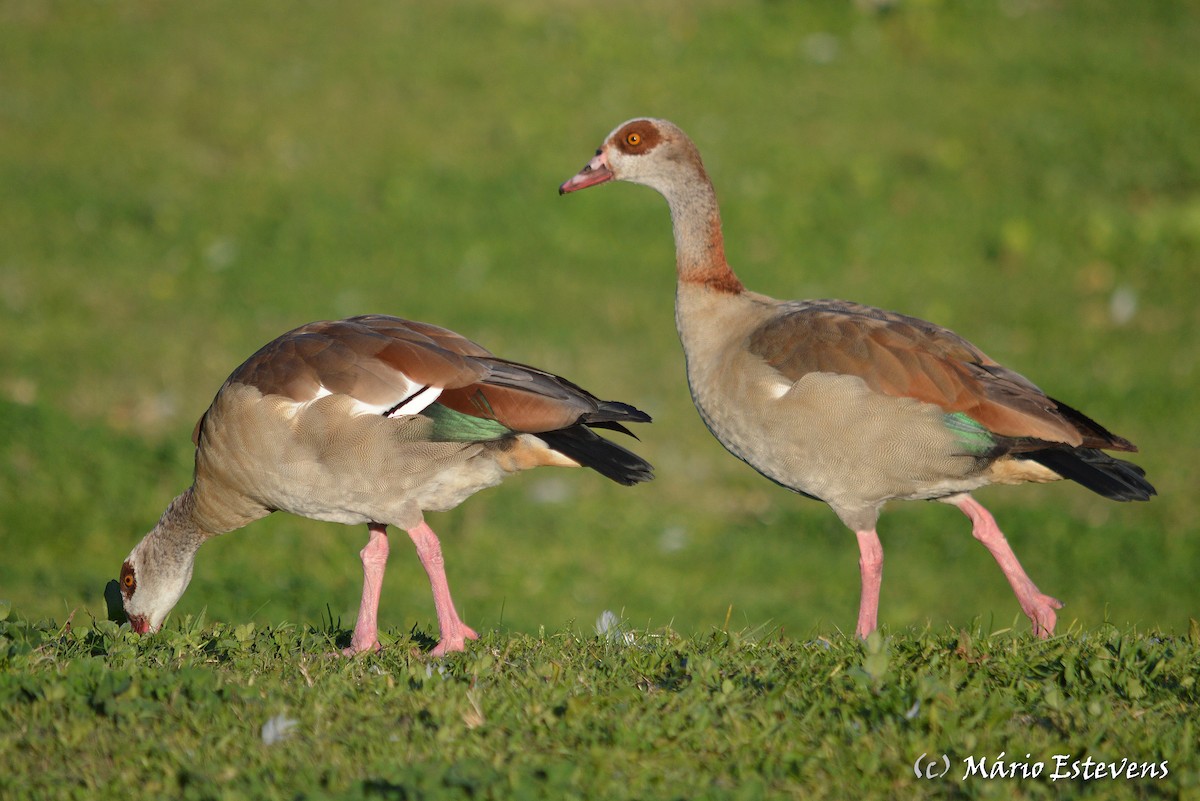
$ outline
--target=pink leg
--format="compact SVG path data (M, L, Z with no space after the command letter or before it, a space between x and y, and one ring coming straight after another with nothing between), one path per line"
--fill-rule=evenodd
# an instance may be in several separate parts
M875 529L856 531L860 553L861 590L860 605L856 634L865 639L877 626L877 615L882 575L883 557L882 547Z
M377 638L377 617L383 578L389 551L389 543L386 531L386 525L371 523L369 527L370 537L368 543L360 552L364 575L364 582L361 603L350 646L342 651L345 656L352 656L365 651L377 651L381 647Z
M973 526L973 535L988 548L996 560L1013 589L1024 612L1031 621L1034 632L1038 637L1045 638L1053 634L1056 621L1055 610L1063 607L1061 602L1040 592L1024 571L991 514L968 494L949 499L971 519Z
M466 639L476 640L479 635L459 618L452 600L444 567L444 560L438 538L432 529L424 521L408 531L430 581L439 625L440 642L431 652L431 656L442 656L451 652L464 651Z

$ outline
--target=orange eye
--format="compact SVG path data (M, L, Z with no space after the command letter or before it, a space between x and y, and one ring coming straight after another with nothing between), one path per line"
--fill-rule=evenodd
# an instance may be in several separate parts
M634 147L638 146L642 142L642 137L636 132L629 132L626 137L626 142L629 146Z
M123 578L123 583L125 587L130 588L134 587L135 581L134 577L132 573L127 573Z

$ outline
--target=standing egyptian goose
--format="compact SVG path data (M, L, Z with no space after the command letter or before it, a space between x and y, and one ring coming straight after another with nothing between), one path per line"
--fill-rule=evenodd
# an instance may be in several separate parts
M827 503L858 538L862 586L857 632L863 638L876 628L883 556L876 528L880 508L889 500L930 499L954 504L972 520L974 536L993 553L1039 637L1052 635L1060 602L1042 593L1026 575L991 515L969 493L986 485L1071 479L1113 500L1146 500L1155 493L1140 467L1104 454L1101 449L1135 451L1133 444L1045 394L1024 377L1000 365L955 333L923 320L840 300L781 301L747 290L726 262L717 199L696 147L678 127L664 120L634 119L616 128L582 171L559 187L562 194L614 180L645 184L665 196L671 212L677 256L676 316L692 398L707 427L730 452L784 487Z
M304 325L270 342L233 372L197 425L194 483L168 506L157 525L136 546L122 565L118 586L125 613L136 632L157 631L188 585L197 549L209 538L235 530L278 509L318 520L369 526L369 542L361 552L364 575L362 599L348 654L378 649L377 612L388 549L387 524L403 528L412 539L431 583L440 633L434 656L458 650L478 635L459 618L451 598L438 538L424 520L422 512L450 510L478 490L497 484L510 473L542 465L585 466L628 486L652 478L650 464L592 431L595 427L628 432L623 423L650 421L648 415L624 403L602 401L569 381L539 369L497 358L479 345L451 331L428 324L376 315Z

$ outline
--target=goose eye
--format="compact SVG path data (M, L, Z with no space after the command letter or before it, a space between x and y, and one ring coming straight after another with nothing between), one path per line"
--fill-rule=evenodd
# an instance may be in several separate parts
M121 580L125 588L129 589L133 589L135 585L136 581L134 576L131 572L124 575Z
M636 147L642 142L642 138L638 132L629 132L626 137L625 140L628 145L632 147Z

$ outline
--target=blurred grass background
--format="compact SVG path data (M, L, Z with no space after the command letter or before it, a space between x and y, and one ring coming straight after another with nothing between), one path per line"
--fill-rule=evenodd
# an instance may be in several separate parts
M1056 396L1133 440L1161 496L1149 504L1115 505L1072 485L981 491L1038 586L1068 603L1059 621L1182 628L1197 613L1200 299L1200 15L1186 2L1003 0L996 2L610 2L88 3L4 0L0 13L0 595L28 618L102 617L101 588L191 474L191 429L230 370L267 340L306 321L379 311L437 323L655 415L636 449L659 469L654 483L626 490L584 471L542 470L515 478L430 521L442 537L458 608L477 629L587 628L603 609L687 633L725 624L806 634L852 629L858 602L855 540L824 506L787 494L723 452L692 410L673 324L673 249L665 203L643 187L609 187L561 199L556 192L618 123L637 114L672 118L697 140L722 200L730 260L749 287L780 297L843 297L903 311L952 327ZM221 620L352 624L361 578L357 555L366 530L278 515L205 545L176 617L203 610ZM887 560L880 622L894 626L1007 622L1021 616L1006 582L959 512L937 503L891 506L880 524ZM435 625L427 583L404 535L398 534L384 594L381 625L401 630Z

